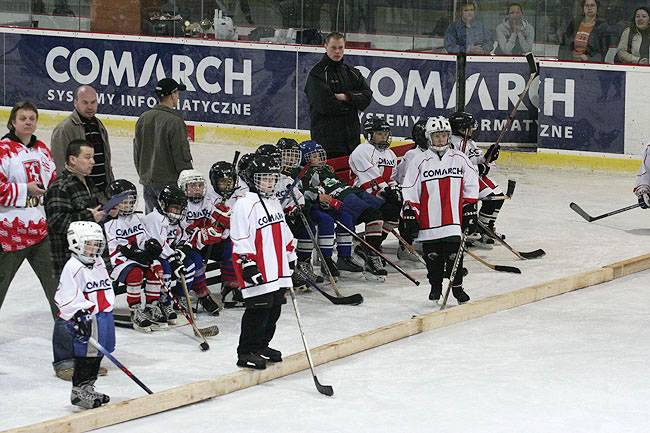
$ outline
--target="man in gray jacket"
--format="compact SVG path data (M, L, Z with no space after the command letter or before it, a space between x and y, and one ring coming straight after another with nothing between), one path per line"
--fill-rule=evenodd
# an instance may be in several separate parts
M73 97L74 111L63 121L56 126L51 136L51 151L56 167L57 176L61 175L65 167L65 154L68 144L75 140L83 140L93 146L95 164L90 177L99 191L99 202L105 202L105 187L114 180L111 162L111 150L107 131L103 124L96 116L98 107L97 92L92 86L83 85L74 90Z
M141 115L136 124L134 143L134 163L144 191L145 213L151 212L155 207L160 190L167 184L176 183L179 175L182 170L193 168L192 161L185 123L182 114L176 109L180 96L180 91L186 90L186 86L170 78L164 78L157 83L155 92L161 102Z

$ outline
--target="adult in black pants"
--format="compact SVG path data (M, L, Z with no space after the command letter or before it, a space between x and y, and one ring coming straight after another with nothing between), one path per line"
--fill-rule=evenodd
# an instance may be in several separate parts
M372 100L372 92L367 82L358 70L343 61L345 46L345 38L343 34L334 31L326 37L325 44L326 53L321 60L310 71L305 87L305 92L309 100L311 124L310 128L311 138L322 146L330 158L349 155L360 142L361 127L359 121L358 112L366 109Z

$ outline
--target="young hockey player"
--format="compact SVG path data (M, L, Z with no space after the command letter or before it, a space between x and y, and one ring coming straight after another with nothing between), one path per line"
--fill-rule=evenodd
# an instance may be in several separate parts
M378 117L372 117L364 122L364 130L366 141L355 148L349 159L349 164L354 176L354 185L369 193L383 198L384 202L380 209L383 218L384 240L389 231L398 227L402 201L400 187L395 179L397 164L397 158L394 152L389 148L391 140L391 133L389 124L383 119ZM397 255L400 260L418 261L417 257L400 245Z
M303 186L306 198L317 203L323 208L333 210L337 220L345 224L341 217L348 213L353 226L357 223L365 222L365 239L368 244L380 251L383 238L382 228L383 222L379 208L384 204L384 200L356 187L350 187L336 177L334 172L327 164L327 155L321 146L313 140L301 143L300 147L305 160L310 166L303 178ZM380 257L369 249L361 248L357 250L365 260L365 270L376 277L384 278L387 274L382 261Z
M404 206L402 212L405 228L417 242L422 242L424 256L427 264L428 278L431 285L429 300L437 301L441 298L443 277L449 277L457 254L461 254L459 265L453 278L452 293L459 303L466 303L470 298L463 289L462 254L460 248L463 232L470 233L476 230L477 219L476 204L478 193L478 174L474 166L466 155L460 151L449 148L450 124L446 118L441 116L428 119L425 130L430 150L409 165L403 185Z
M238 357L237 366L258 369L265 369L267 361L279 363L282 359L281 352L268 346L273 338L281 311L281 305L286 303L286 289L292 286L292 275L296 259L293 242L293 237L284 219L284 213L280 204L275 195L280 168L271 156L257 155L252 159L245 174L250 190L245 196L238 199L232 208L231 227L231 236L233 244L233 260L237 276L241 286L246 308L242 317L241 330L237 351Z
M644 149L643 156L640 168L636 178L636 184L634 190L634 192L637 197L640 208L645 209L650 209L650 145Z
M55 298L61 319L69 321L69 330L73 334L74 368L72 379L71 404L87 409L95 408L110 401L109 396L95 390L94 385L98 375L102 354L87 342L91 336L110 352L114 352L115 344L115 332L112 312L115 298L111 280L101 255L105 245L103 230L96 222L78 221L69 224L67 235L68 244L72 255L63 268Z
M451 115L449 119L453 134L450 142L452 148L465 153L477 169L479 173L479 200L489 196L503 194L501 188L492 180L488 176L491 165L499 156L498 146L494 144L487 150L484 156L472 137L478 126L477 122L472 114L465 112L457 112ZM478 218L481 223L494 231L494 226L499 212L504 202L501 200L496 201L484 201L481 206ZM492 248L494 241L486 233L481 233L477 238L476 246L488 249Z
M223 241L214 247L220 250L214 254L220 260L221 278L221 296L225 306L234 306L243 301L232 263L232 243L229 236L231 209L236 199L234 195L236 189L237 175L231 162L223 161L217 161L211 168L209 174L210 183L214 191L214 197L212 219L223 231ZM232 292L232 303L225 304L225 297Z
M206 179L199 171L192 169L182 171L179 175L178 186L185 194L188 200L188 204L185 215L181 222L185 245L181 250L194 262L185 267L189 270L187 281L188 288L197 294L199 303L209 314L218 315L222 307L219 299L210 293L205 280L205 270L204 261L211 259L221 260L222 247L215 248L216 244L222 243L224 228L213 220L212 215L215 210L214 203L217 197L211 194L206 196L207 188ZM190 275L193 267L194 275Z
M145 227L142 214L134 212L137 199L137 191L134 184L124 179L116 179L107 186L107 194L109 198L128 191L129 196L117 206L118 212L117 217L108 221L104 227L106 232L109 255L113 269L111 273L112 278L126 285L127 291L127 302L131 311L131 319L134 329L145 332L167 328L167 319L159 302L160 294L160 280L163 274L161 265L158 259L160 252L160 244L156 242L149 242L150 236ZM145 306L143 310L141 295L143 285L145 294Z

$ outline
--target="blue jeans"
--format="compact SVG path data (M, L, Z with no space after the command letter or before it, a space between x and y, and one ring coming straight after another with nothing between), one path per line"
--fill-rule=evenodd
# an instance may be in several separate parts
M53 362L52 364L55 372L61 370L74 367L74 355L73 338L67 327L67 321L59 317L57 317L54 322L53 337L52 336L53 358Z

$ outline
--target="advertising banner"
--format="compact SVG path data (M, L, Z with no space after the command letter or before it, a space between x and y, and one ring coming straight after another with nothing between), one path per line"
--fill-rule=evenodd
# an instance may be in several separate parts
M624 150L625 110L626 106L625 99L626 71L586 68L578 64L570 67L556 66L549 62L544 62L540 70L541 85L539 90L541 105L539 113L538 147L555 149L623 154Z

